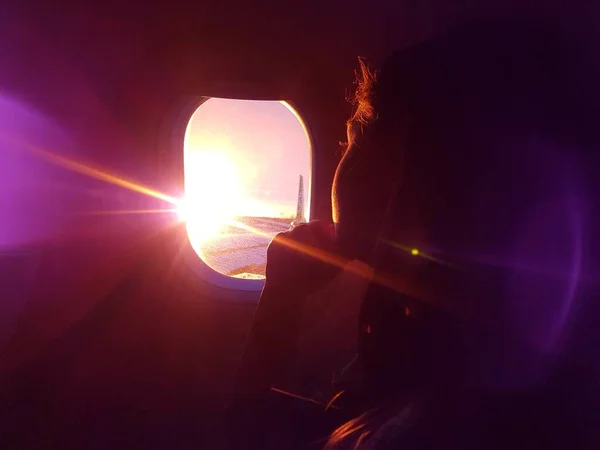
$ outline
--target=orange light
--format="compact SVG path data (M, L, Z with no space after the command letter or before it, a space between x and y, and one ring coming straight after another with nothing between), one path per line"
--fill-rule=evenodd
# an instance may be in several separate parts
M121 187L139 193L174 204L176 203L177 199L165 194L150 188L99 169L66 157L55 154L42 148L23 141L18 141L6 136L0 136L0 139L9 143L16 148L24 150L36 155L53 164L71 171L77 173Z

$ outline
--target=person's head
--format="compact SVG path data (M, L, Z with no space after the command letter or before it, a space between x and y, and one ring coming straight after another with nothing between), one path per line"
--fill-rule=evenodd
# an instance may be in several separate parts
M508 306L519 311L510 320L526 317L533 341L544 347L572 294L580 245L578 201L584 197L586 188L582 175L582 150L596 147L594 102L590 100L593 76L577 53L556 34L538 26L485 24L464 27L393 54L376 75L361 63L354 114L348 123L348 147L336 172L332 194L333 212L339 244L347 256L390 267L401 252L396 268L421 290L433 289L429 297L450 296L478 298L494 296L518 298L545 298L543 308L523 303ZM475 275L469 268L509 270L510 275ZM522 276L538 275L541 281L532 284ZM543 317L547 310L555 315L551 318ZM451 300L445 308L453 309L455 305Z

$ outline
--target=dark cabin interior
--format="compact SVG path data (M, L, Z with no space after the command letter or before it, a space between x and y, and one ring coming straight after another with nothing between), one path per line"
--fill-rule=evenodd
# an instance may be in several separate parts
M329 191L351 105L345 99L351 90L358 55L376 64L388 52L417 41L459 21L480 15L534 14L558 21L588 47L598 38L593 5L547 6L540 12L534 2L447 2L440 0L421 2L318 2L309 0L292 5L284 2L86 2L58 4L51 2L4 2L0 11L0 93L22 102L53 121L67 137L36 136L40 142L93 167L102 168L174 196L183 190L182 144L185 127L201 96L287 100L303 115L313 141L313 180L311 217L327 217L331 209ZM169 226L159 219L140 216L94 216L77 214L83 204L107 209L119 188L54 165L45 168L46 178L61 181L30 200L41 221L54 230L51 237L1 251L0 265L0 448L11 449L222 448L221 420L259 293L237 292L216 287L199 278L184 256L190 246L183 226ZM151 208L152 201L133 193L126 193L123 202Z

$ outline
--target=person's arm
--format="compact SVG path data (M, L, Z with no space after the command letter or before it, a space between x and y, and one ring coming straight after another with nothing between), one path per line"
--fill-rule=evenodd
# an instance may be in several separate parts
M303 299L294 294L293 290L281 288L272 288L267 284L262 293L259 306L255 315L252 327L242 359L236 387L237 396L253 398L263 395L270 390L273 381L282 378L295 347L297 331L297 321Z
M266 447L266 439L269 430L270 414L269 407L270 391L273 385L284 380L289 367L294 358L298 331L298 322L304 301L308 294L331 279L340 270L305 254L303 249L310 248L330 249L332 247L329 230L322 222L312 222L295 228L287 233L277 236L269 247L267 258L266 281L242 358L234 390L233 399L229 407L227 432L230 443L234 449L261 449Z
M268 283L263 291L243 355L234 390L233 400L230 406L228 421L229 439L235 449L266 448L265 440L268 433L270 411L269 404L269 393L274 384L283 379L294 356L297 332L297 320L301 299L288 289L271 288Z

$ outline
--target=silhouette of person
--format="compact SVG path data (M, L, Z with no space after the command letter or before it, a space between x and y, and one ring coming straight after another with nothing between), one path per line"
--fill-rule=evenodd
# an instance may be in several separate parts
M268 251L266 281L239 374L232 416L246 430L238 434L238 445L265 449L263 440L275 423L277 409L267 406L268 393L275 382L286 378L298 342L300 313L307 297L340 274L348 260L359 260L372 270L362 272L369 285L356 316L360 382L352 400L345 402L346 411L365 411L390 402L403 408L417 398L438 399L446 392L481 397L531 390L543 384L555 359L581 279L587 236L582 230L591 228L595 179L590 168L597 167L595 123L598 92L590 90L596 72L552 30L528 23L485 23L465 26L393 54L376 75L361 63L354 113L348 123L348 146L337 169L332 188L333 224L317 221L305 224L275 238Z

